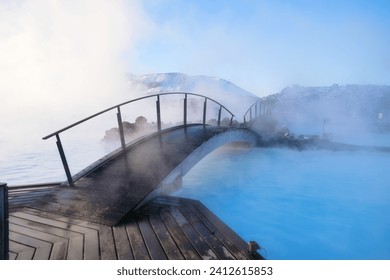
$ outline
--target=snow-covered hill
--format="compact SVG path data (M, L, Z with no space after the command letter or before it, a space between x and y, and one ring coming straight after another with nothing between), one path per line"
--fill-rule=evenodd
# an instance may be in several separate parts
M343 130L354 130L356 133L370 130L383 129L387 130L390 122L390 86L382 85L350 85L340 86L336 84L331 86L317 87L312 87L294 86L285 88L279 93L267 97L273 108L273 116L278 119L279 123L298 130L315 130L321 133L325 122L326 130L338 133Z
M211 77L202 75L197 75L193 76L180 73L156 73L137 76L133 75L129 75L129 82L131 87L147 94L153 94L165 92L187 92L201 94L213 99L219 102L235 114L237 120L242 121L242 117L246 111L259 97L226 80L215 77Z
M279 127L285 126L297 133L305 133L322 134L323 131L336 134L349 130L355 133L376 129L390 130L390 86L384 85L339 85L335 84L331 86L314 87L294 86L284 88L281 92L264 97L271 104L273 117L277 120ZM131 74L128 81L131 87L141 93L147 95L165 92L190 92L204 95L216 100L225 106L235 114L237 120L242 121L243 115L250 106L259 99L259 97L226 80L220 78L201 75L192 76L181 73L156 73L137 76Z

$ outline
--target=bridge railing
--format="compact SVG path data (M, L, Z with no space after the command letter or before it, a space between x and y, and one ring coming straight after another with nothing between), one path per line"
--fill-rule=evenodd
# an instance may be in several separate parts
M154 107L156 121L155 124L157 131L160 132L166 127L163 122L162 98L168 96L172 96L176 95L183 96L182 103L180 106L182 106L182 119L179 123L186 127L190 123L189 118L189 101L191 102L189 97L196 98L203 100L202 109L197 111L201 111L197 123L202 124L205 126L210 118L208 115L211 110L207 107L210 107L209 103L215 105L217 117L213 118L213 124L219 126L228 124L227 125L231 126L233 122L234 114L219 102L206 96L198 94L185 92L168 92L166 93L162 93L145 96L121 103L103 110L56 131L44 137L43 140L46 140L50 138L55 137L58 150L67 179L70 186L74 186L74 182L72 176L60 136L64 132L98 117L109 112L116 112L116 118L118 134L122 150L126 150L126 138L123 124L122 109L126 105L148 99L155 99L155 109ZM223 113L227 114L230 118L222 118Z
M250 125L250 123L260 118L270 115L271 113L270 107L267 100L261 97L258 101L251 105L244 115L243 120L244 118L244 125Z

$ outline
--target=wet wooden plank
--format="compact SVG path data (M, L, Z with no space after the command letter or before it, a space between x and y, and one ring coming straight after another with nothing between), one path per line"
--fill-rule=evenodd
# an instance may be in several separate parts
M102 226L99 230L99 237L100 249L101 259L104 260L113 260L117 259L116 251L114 246L115 240L114 241L113 231L111 227Z
M139 227L150 256L152 260L166 260L167 258L166 254L165 254L159 241L157 238L155 233L149 222L149 220L145 217L138 222Z
M69 224L76 225L83 227L87 229L99 230L102 225L89 222L90 221L82 220L73 217L60 215L50 212L48 212L26 207L21 210L21 212L26 213L33 215L38 216L52 220Z
M91 260L100 259L98 234L96 230L76 225L71 224L72 219L70 219L68 223L47 218L23 212L16 212L11 215L22 218L29 219L38 223L46 224L50 226L70 230L77 233L84 235L83 240L83 245L84 249L83 251L84 255L81 259L87 259ZM71 243L73 249L76 243L80 247L80 239L78 238ZM71 255L77 255L80 250L76 250L76 252L71 252ZM40 212L37 213L40 214Z
M247 249L246 243L225 224L201 203L194 200L165 196L147 204L127 219L124 219L121 225L114 227L105 226L75 218L30 208L24 208L11 214L10 219L12 226L11 236L16 230L19 235L24 235L25 228L31 232L22 238L33 238L51 242L52 248L47 258L66 259L151 259L254 259L248 252L242 252ZM42 258L47 248L43 246L37 246L37 251L22 241L20 236L19 240L12 240L12 244L18 244L20 252L11 251L13 259ZM60 245L56 240L67 239L68 246ZM39 235L39 231L45 233Z
M214 260L218 259L214 252L213 251L196 231L193 227L177 208L170 208L169 210L171 215L187 237L188 239L194 247L198 252L202 259L207 260Z
M202 222L216 238L218 238L223 245L233 254L236 259L241 260L247 260L248 258L242 253L240 249L237 248L235 244L228 239L223 233L200 212L194 207L192 205L187 208L192 211L193 215L195 215L198 219L202 221Z
M67 256L68 244L69 243L64 241L62 242L56 242L53 246L52 251L50 256L50 260L66 260Z
M90 230L85 234L84 239L84 259L87 260L99 260L100 258L99 242L98 231L96 230Z
M160 213L161 220L163 221L170 234L176 242L177 245L183 255L185 259L192 260L198 260L202 258L189 241L181 229L176 223L175 221L169 213L170 212L166 209L162 209Z
M134 259L134 258L128 237L127 235L125 226L120 226L112 227L114 236L116 252L117 252L117 258L120 260L130 260Z
M45 224L30 220L21 218L11 215L10 217L10 221L15 224L20 225L45 232L49 234L61 237L68 239L68 243L67 254L66 259L70 259L79 260L83 259L84 235L79 233L74 232L70 230L51 226Z
M74 233L69 241L68 255L67 259L78 260L84 259L85 255L84 253L87 246L84 241L84 232L89 233L91 230L76 226L71 224L50 219L38 216L23 212L13 212L12 216L32 221L39 224L43 224L51 227L66 230ZM62 234L58 231L57 229L57 234Z
M18 243L28 245L26 246L32 247L36 249L33 258L35 260L47 260L49 259L52 247L52 243L33 238L16 232L12 232L12 240ZM10 234L11 236L11 231Z
M166 255L167 255L168 259L175 260L183 260L184 258L172 237L169 233L168 230L165 225L161 219L158 215L153 215L149 217L149 220L160 243L164 250Z
M237 247L240 251L246 258L247 259L254 259L254 257L248 252L247 243L240 237L231 229L216 216L206 207L198 201L193 203L194 207L208 219L214 226L219 231Z
M69 240L69 244L67 258L69 260L82 260L84 255L84 235L83 235L80 234L74 237L73 237Z
M11 252L9 252L9 260L15 260L18 254Z
M10 258L11 260L11 255L14 259L19 260L32 260L35 253L35 248L22 244L10 240L9 242L10 254Z
M236 259L225 246L221 243L219 239L215 237L214 233L210 231L196 215L187 207L180 207L179 209L183 216L188 220L203 239L213 251L219 259L225 260L229 260Z
M51 252L50 257L49 259L53 259L62 260L66 259L67 250L68 246L68 239L63 238L46 233L47 232L40 231L33 229L10 223L10 231L15 232L17 232L24 235L27 235L33 238L47 242L49 242L53 244Z
M140 230L136 221L128 221L126 224L126 231L131 244L135 260L146 260L150 259L150 257L147 249L142 236Z

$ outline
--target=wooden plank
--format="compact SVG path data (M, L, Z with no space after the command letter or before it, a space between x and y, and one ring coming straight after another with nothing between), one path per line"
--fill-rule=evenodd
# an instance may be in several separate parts
M87 260L99 260L100 258L99 242L98 231L89 229L87 234L85 234L84 239L84 259Z
M34 253L33 259L40 260L47 260L49 259L52 247L52 243L33 238L19 233L10 231L10 239L12 236L12 240L18 243L24 244L31 247L36 248L35 255Z
M35 248L9 240L10 252L10 258L11 260L11 255L15 258L13 259L22 260L32 260L35 253Z
M150 258L149 254L138 226L137 222L133 221L128 221L126 224L126 231L131 244L135 260L149 260Z
M21 218L14 216L11 213L10 218L10 223L17 225L23 226L29 228L39 230L46 233L56 236L65 238L69 239L79 235L81 234L66 229L50 226L46 224L40 223L27 219Z
M217 256L220 259L225 260L229 260L236 259L224 245L220 241L198 218L188 207L182 207L178 208L183 215L192 225L195 229L201 236Z
M199 202L195 202L193 205L195 206L197 210L205 216L219 231L223 233L223 235L233 243L247 259L254 259L254 258L248 251L246 242L234 232L224 223L207 208L202 204Z
M65 258L70 259L79 260L83 259L84 235L79 233L74 232L66 229L50 226L46 224L40 223L30 220L28 220L11 215L10 217L10 221L15 224L20 225L34 229L40 230L49 234L69 239L68 240L67 257Z
M166 254L165 254L159 241L156 236L156 235L147 218L148 217L144 217L144 218L139 220L138 223L139 227L150 256L152 260L166 260L167 258Z
M69 244L67 258L69 260L83 260L84 252L84 235L80 234L80 235L73 237L69 240Z
M118 260L130 260L134 259L126 231L125 227L122 225L111 228L113 229L113 231L116 251Z
M188 209L190 209L195 216L204 224L215 237L219 239L222 244L233 254L236 259L241 260L247 260L248 258L241 251L241 250L236 247L234 243L233 243L217 228L200 212L193 206L189 205Z
M15 260L18 254L11 252L9 252L9 260Z
M40 190L32 191L20 190L22 191L13 192L9 192L9 196L14 198L25 197L40 197L47 194L51 192L51 190Z
M85 233L90 233L90 229L82 228L84 227L76 226L71 224L50 219L22 212L16 212L11 214L13 216L33 221L37 223L44 224L50 226L68 230L79 234L79 236L76 236L70 239L69 243L68 254L68 259L79 260L85 258L85 253L84 255L86 244L85 246L84 237Z
M38 216L23 212L16 212L11 215L22 218L29 219L36 222L46 224L51 226L70 230L85 235L83 241L84 250L84 254L83 259L90 259L88 260L100 259L98 234L95 229L88 228L76 225L69 223L74 220L70 218L68 223ZM78 238L75 242L78 242L78 247L80 241ZM74 246L74 241L71 245Z
M196 207L198 205L203 205L198 201L186 198L179 197L165 196L161 196L152 201L155 203L163 203L166 205L173 204L182 206L187 208L192 211L193 215L197 216L200 221L204 224L215 237L219 239L222 244L232 253L235 258L243 260L252 259L254 258L249 254L245 255L243 254L241 249L237 248L235 244L229 239L221 233L221 231L200 212ZM214 215L217 220L222 223L227 227L221 220ZM240 243L245 242L241 239Z
M50 256L50 260L64 260L67 258L68 244L70 242L66 242L64 241L62 242L56 242L53 246L52 251Z
M113 260L117 259L117 256L115 248L115 242L113 234L113 231L111 227L103 226L99 229L99 237L100 249L101 259L104 260Z
M56 259L58 260L63 259L61 260L66 259L67 250L68 244L68 239L63 238L49 234L45 232L40 231L33 229L10 223L10 231L17 232L23 235L27 235L27 236L53 244L52 251L51 249L50 259Z
M203 260L216 260L218 259L214 252L213 251L207 244L204 240L196 231L183 215L180 212L177 208L171 208L169 209L170 213L180 227L191 243L198 252Z
M89 229L99 230L101 226L102 225L98 224L92 223L88 221L82 220L72 217L60 215L54 213L38 210L33 208L29 208L25 207L27 208L23 208L22 212L37 216L38 216L52 220L69 224L76 225Z
M184 258L172 237L169 233L168 230L159 216L155 215L153 215L148 218L153 228L156 235L168 258L168 259L175 260L183 260Z
M160 213L161 220L163 221L170 234L176 242L177 245L183 255L185 259L192 260L198 260L202 258L192 245L183 232L169 213L170 212L166 209L162 209Z

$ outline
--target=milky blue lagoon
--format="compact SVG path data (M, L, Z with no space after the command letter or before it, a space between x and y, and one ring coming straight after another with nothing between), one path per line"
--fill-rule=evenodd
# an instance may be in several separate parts
M390 259L390 153L346 152L335 152L319 150L300 151L285 149L265 149L261 148L241 149L224 147L206 157L184 177L182 189L175 194L200 200L247 241L255 239L264 249L260 251L267 259Z
M287 149L222 147L199 162L183 179L183 188L173 195L198 199L203 203L247 241L255 239L264 249L259 252L269 259L390 259L390 154L378 152L334 152L322 150L313 150L299 151ZM18 153L2 146L0 165L0 181L5 181L11 186L20 184L64 181L65 177L54 141L48 142L42 141ZM65 146L72 173L76 173L108 152L106 147L100 142L87 141L81 145L66 141ZM388 136L385 135L368 144L388 146Z

